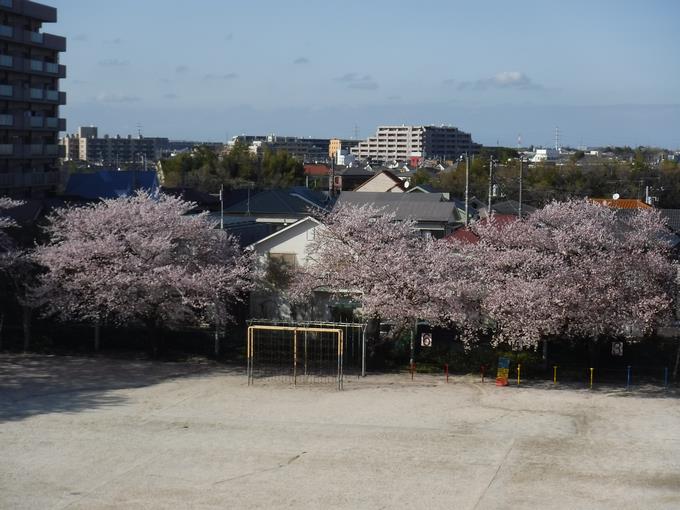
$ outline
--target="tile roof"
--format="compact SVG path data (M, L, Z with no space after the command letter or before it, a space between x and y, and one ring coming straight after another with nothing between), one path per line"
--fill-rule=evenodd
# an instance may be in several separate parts
M648 209L652 207L641 200L633 199L619 199L597 198L593 198L589 200L593 201L592 202L607 206L611 208L624 209Z
M225 213L238 214L279 214L284 215L288 214L307 215L310 208L324 208L328 206L328 199L324 194L302 187L296 187L287 189L276 189L264 191L251 195L249 200L243 200L225 209Z
M359 206L369 204L382 209L387 213L394 213L398 220L411 219L422 222L457 222L457 208L455 203L444 200L443 195L438 193L413 193L409 194L403 193L375 192L352 192L346 191L341 193L337 204L350 204Z
M330 173L330 169L327 165L313 164L308 164L304 165L304 175L313 176L328 176Z

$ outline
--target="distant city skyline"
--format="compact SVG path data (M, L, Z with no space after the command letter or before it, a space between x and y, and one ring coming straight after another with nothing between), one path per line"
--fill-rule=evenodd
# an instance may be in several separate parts
M68 120L68 133L83 125L97 124L103 134L135 134L139 124L146 135L219 142L243 133L350 138L358 127L359 139L372 135L383 124L450 124L472 134L476 143L516 146L520 135L523 145L553 146L555 126L560 127L562 145L651 145L680 148L680 68L678 64L680 3L664 0L641 3L611 1L551 3L526 0L465 3L425 0L414 6L379 0L370 3L348 0L340 8L327 3L261 1L256 10L246 3L205 0L193 3L189 14L186 3L175 0L96 2L89 0L44 0L59 10L59 22L44 29L68 37L68 49L62 61L68 66L68 78L61 83L69 98L63 114Z

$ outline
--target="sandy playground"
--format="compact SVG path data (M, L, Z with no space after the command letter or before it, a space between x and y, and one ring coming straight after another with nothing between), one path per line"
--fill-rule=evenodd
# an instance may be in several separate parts
M7 509L303 509L676 509L680 508L680 395L657 388L598 388L594 389L528 383L522 387L496 388L492 382L481 384L477 377L453 377L448 385L442 377L418 375L413 383L408 374L374 375L361 380L348 378L342 393L329 386L294 387L262 381L248 388L243 369L202 362L180 364L90 358L0 355L0 508Z

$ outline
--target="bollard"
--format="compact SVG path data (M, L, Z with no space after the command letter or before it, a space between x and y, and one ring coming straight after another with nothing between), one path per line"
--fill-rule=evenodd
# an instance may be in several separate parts
M627 378L626 389L629 390L631 385L631 366L627 366Z
M667 388L668 388L668 377L669 371L668 367L665 367L664 370L664 387Z
M556 386L557 382L557 370L558 366L556 365L554 365L553 370L553 382Z
M520 384L521 366L522 365L518 363L517 368L517 383L518 387Z
M445 368L446 380L447 384L449 381L449 365L447 364L445 364Z
M591 391L593 387L593 380L594 372L594 368L590 368L590 387Z
M411 373L411 380L415 379L414 378L415 367L415 363L411 363L410 369Z

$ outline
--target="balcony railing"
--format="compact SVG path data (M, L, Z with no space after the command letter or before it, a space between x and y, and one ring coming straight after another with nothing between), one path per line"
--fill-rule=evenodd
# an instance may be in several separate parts
M14 152L14 146L11 144L0 144L0 155L12 155Z
M30 60L30 69L33 71L37 71L42 72L43 70L43 62L38 60Z
M43 89L39 89L31 88L30 91L30 99L43 99L44 97L44 93Z
M44 148L43 144L29 144L28 149L29 147L29 151L28 151L30 155L42 155L44 150Z
M48 62L44 62L44 71L50 73L56 74L59 73L59 65L55 63Z
M0 126L13 126L14 124L14 116L9 114L0 114Z
M34 43L41 44L45 43L44 42L44 34L37 32L30 32L30 41Z
M0 0L0 7L2 7L13 8L13 0Z
M46 90L45 93L45 97L47 100L54 101L58 101L59 99L59 91L53 90Z
M59 118L49 117L45 119L45 127L50 128L58 128L59 126Z
M39 128L43 127L44 122L43 117L30 117L30 121L29 123L30 127L35 128Z
M54 144L48 144L44 146L44 154L49 155L57 155L59 150L59 146Z
M13 96L13 89L12 85L0 84L0 96L4 96L9 97Z
M51 172L5 173L0 173L0 187L7 187L44 186L57 185L60 180L60 173L55 171Z
M14 61L12 56L6 55L0 55L0 66L5 67L13 67L13 65Z

